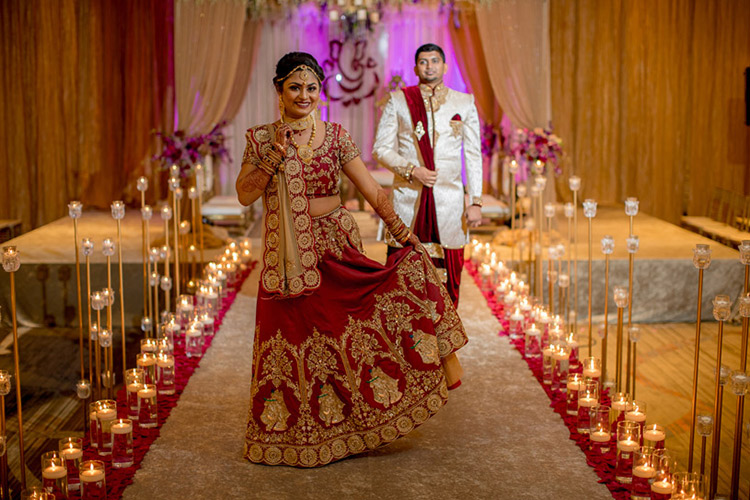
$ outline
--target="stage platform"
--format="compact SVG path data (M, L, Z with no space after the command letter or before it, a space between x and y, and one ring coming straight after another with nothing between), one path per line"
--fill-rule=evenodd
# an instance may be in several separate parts
M640 247L635 257L634 274L633 322L690 322L696 320L698 273L692 262L695 244L708 244L712 250L712 262L704 274L702 319L712 319L712 300L718 294L727 294L734 302L742 291L745 267L740 263L738 250L731 248L667 222L640 212L635 218L633 232L640 238ZM605 261L600 242L603 236L612 235L615 241L615 249L610 259L609 322L616 322L617 312L613 299L612 290L617 285L628 286L629 260L626 245L629 229L629 219L621 206L600 206L592 223L592 310L595 322L603 321ZM572 246L570 255L578 260L578 307L579 325L588 319L588 221L579 208L577 244ZM559 206L553 224L553 240L566 242L568 237L568 223ZM504 246L499 255L504 259L511 259L510 246ZM508 240L507 236L500 230L494 237L496 244ZM563 264L563 273L567 269L567 248ZM547 260L544 264L544 276L546 276Z
M20 253L21 266L16 275L17 315L19 326L32 327L56 327L77 325L74 232L73 221L67 216L3 243L3 246L15 245ZM121 223L126 326L139 327L143 309L143 282L141 217L139 210L129 209ZM106 258L102 253L102 240L110 238L117 243L117 226L109 211L84 211L78 222L79 251L81 238L91 238L95 246L91 261L91 291L107 288ZM10 312L9 275L3 271L0 275L0 305L3 309L3 323L8 325ZM113 311L113 322L116 327L120 324L119 301L119 278L118 257L116 252L111 261L112 285L116 295L116 302ZM150 242L164 239L164 223L157 212L150 222ZM83 301L86 294L86 271L84 258L81 253L81 284ZM220 249L204 248L204 256L207 261L215 257ZM172 236L173 221L170 221L170 240ZM164 272L160 263L158 272Z

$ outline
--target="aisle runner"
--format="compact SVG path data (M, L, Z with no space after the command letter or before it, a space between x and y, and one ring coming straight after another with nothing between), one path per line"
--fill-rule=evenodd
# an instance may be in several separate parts
M619 500L630 500L630 491L628 487L615 480L616 444L611 445L609 453L600 454L590 449L590 442L588 436L576 432L577 416L566 414L566 393L558 391L552 392L550 385L542 384L543 377L542 358L525 358L524 353L524 338L508 340L517 349L544 390L551 401L550 405L561 418L570 431L570 437L585 454L589 465L593 467L600 479L599 483L605 484L615 498ZM499 335L508 336L508 320L504 319L505 304L497 301L492 290L487 290L473 262L467 260L465 267L486 299L489 307L502 325ZM609 392L607 388L600 397L600 404L610 406ZM581 367L569 370L572 373L581 371Z
M172 410L177 404L184 389L193 373L200 364L202 357L196 358L188 358L185 354L185 340L184 334L175 338L174 354L175 362L175 395L158 395L158 427L150 429L141 429L135 422L133 430L134 463L131 467L120 469L111 468L111 457L105 458L107 498L111 500L120 498L125 488L132 483L136 470L140 468L142 460L153 442L160 434L161 427L166 421ZM222 303L215 322L215 335L220 334L220 327L225 315L232 305L245 280L257 265L257 261L252 261L245 270L239 273L234 283L230 285L227 295ZM118 418L128 418L125 388L117 392ZM84 455L83 460L104 460L89 445L89 439L84 438ZM205 337L203 355L208 350L214 337ZM80 498L79 492L71 492L70 500Z

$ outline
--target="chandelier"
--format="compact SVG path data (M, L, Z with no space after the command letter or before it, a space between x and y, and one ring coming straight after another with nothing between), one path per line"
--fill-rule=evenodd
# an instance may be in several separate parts
M377 2L370 0L336 0L328 4L328 17L330 22L330 26L335 32L337 29L344 38L357 37L370 33L380 21L382 12L382 2Z

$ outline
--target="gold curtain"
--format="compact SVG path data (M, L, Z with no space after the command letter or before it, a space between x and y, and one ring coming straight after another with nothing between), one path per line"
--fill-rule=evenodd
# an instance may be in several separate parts
M165 87L165 80L155 75L162 70L153 62L159 46L154 41L168 26L166 15L157 15L165 9L166 1L136 0L117 2L105 0L7 0L0 3L0 62L4 72L0 84L1 119L0 124L0 177L3 181L0 190L0 218L20 218L25 231L65 216L68 201L79 199L88 207L108 207L111 201L121 198L127 182L137 172L144 172L150 148L150 132L157 124L160 113L153 109Z
M252 73L255 66L260 40L262 25L260 21L248 17L245 22L240 50L238 58L238 65L237 70L229 99L226 105L222 118L228 123L232 121L238 113L246 95Z
M178 119L175 128L183 130L190 135L209 132L221 119L231 98L240 59L246 15L246 3L241 0L215 0L208 2L201 0L175 0L175 20L174 29L175 51L175 82Z
M449 27L449 31L456 55L456 60L448 63L454 63L458 66L462 74L467 80L468 85L475 98L478 113L484 122L497 127L502 117L502 112L494 95L477 26L475 3L469 2L460 2L456 9L452 10Z
M745 0L638 0L598 2L583 0L553 0L550 5L550 27L553 123L569 157L564 175L557 179L558 194L570 200L567 178L573 171L583 179L582 195L606 203L622 202L627 195L640 197L642 211L676 223L682 213L703 214L714 186L747 193L750 179L749 130L744 124L743 70L750 65L750 11Z

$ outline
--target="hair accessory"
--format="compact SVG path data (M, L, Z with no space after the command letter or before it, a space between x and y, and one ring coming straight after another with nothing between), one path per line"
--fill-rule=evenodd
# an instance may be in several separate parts
M301 70L300 77L305 83L309 77L309 75L311 72L319 83L320 81L316 72L310 67L307 65L303 64L297 66L291 71L286 75L282 77L278 77L274 79L274 82L278 83L285 80L294 73Z

